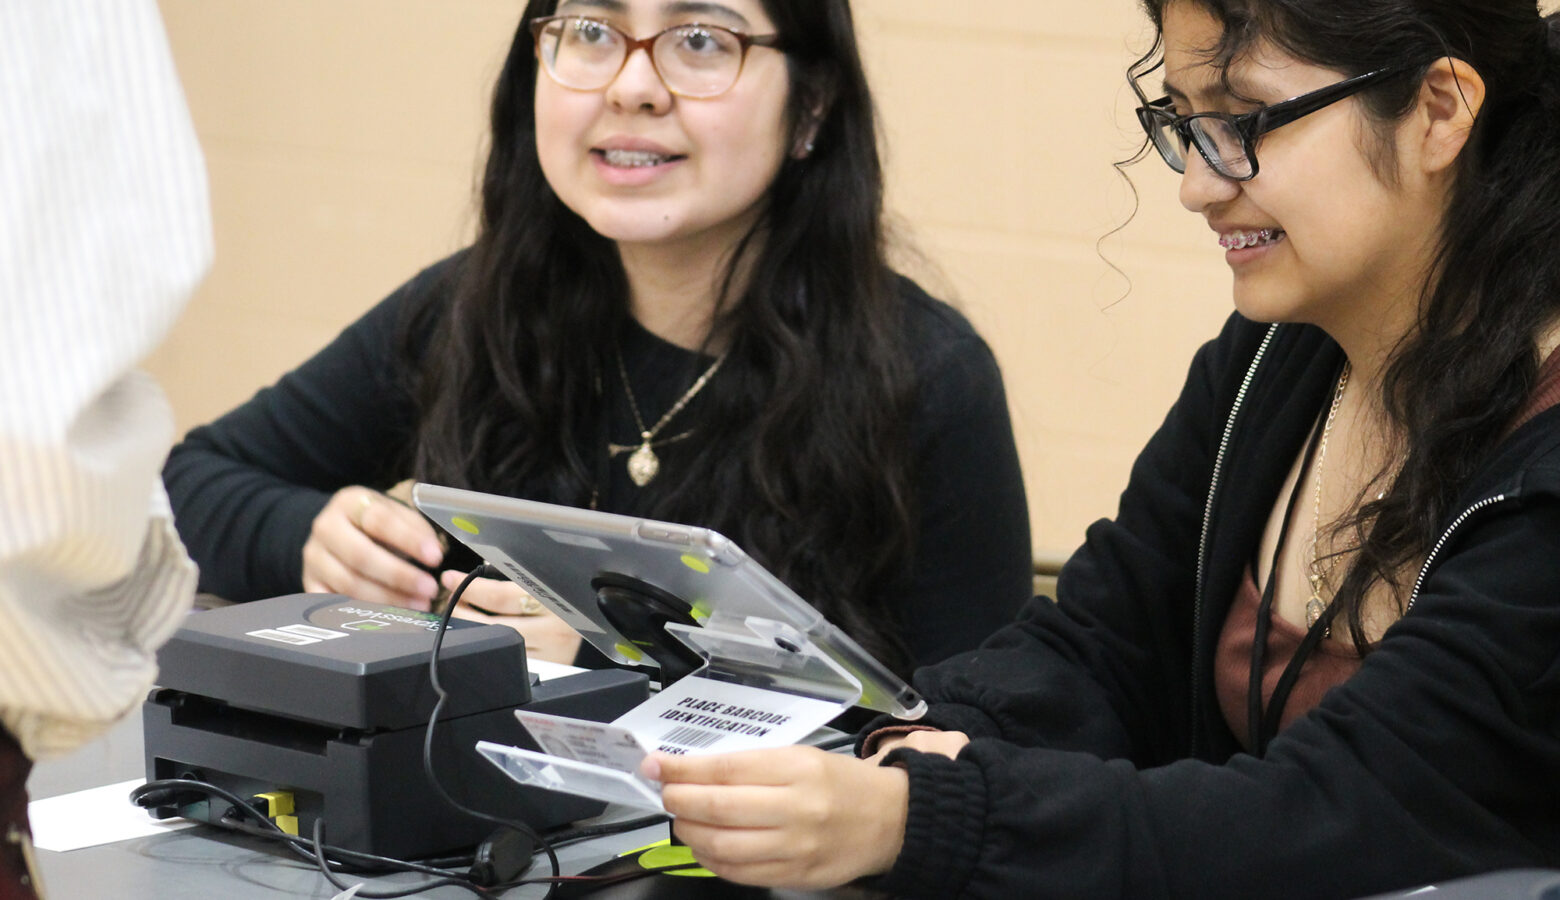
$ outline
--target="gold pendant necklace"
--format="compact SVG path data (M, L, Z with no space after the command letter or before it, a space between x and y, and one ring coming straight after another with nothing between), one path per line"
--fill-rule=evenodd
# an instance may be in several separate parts
M627 468L631 479L637 485L642 487L649 483L658 474L660 466L659 458L652 449L649 432L643 432L642 436L644 441L628 459Z
M632 450L627 463L628 474L636 486L643 487L650 483L660 471L660 460L652 448L656 444L667 445L691 436L691 431L657 442L653 439L703 388L723 363L726 356L723 352L652 427L646 428L630 383L620 349L616 355L617 365L636 425L640 433L641 443L627 446L615 444L608 444L609 457Z
M1308 628L1314 627L1327 610L1330 604L1322 595L1327 586L1325 576L1320 566L1317 548L1321 521L1322 477L1329 436L1350 378L1351 366L1346 361L1326 417L1318 449L1315 467L1315 484L1313 508L1313 526L1309 549L1309 570L1308 575L1310 594L1305 607L1305 620ZM1335 556L1330 555L1326 572L1330 573L1336 561ZM1324 636L1330 637L1330 626Z

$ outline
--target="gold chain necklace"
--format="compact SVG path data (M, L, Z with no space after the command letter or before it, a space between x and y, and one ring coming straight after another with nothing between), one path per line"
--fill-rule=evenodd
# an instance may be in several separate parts
M643 487L655 478L659 471L660 462L652 447L655 437L703 388L723 363L726 356L723 352L652 427L646 428L630 383L620 349L616 355L617 365L636 425L640 433L641 443L637 445L608 444L609 457L632 450L627 463L628 475L637 486ZM655 443L665 445L679 441L691 435L689 431Z
M1345 362L1325 420L1316 458L1313 521L1309 550L1309 574L1310 596L1306 604L1305 619L1308 628L1313 627L1326 611L1330 603L1322 598L1327 573L1331 573L1337 558L1330 555L1328 565L1325 572L1321 569L1317 550L1321 520L1322 490L1323 484L1322 477L1329 436L1350 378L1351 364ZM1323 637L1330 636L1330 629Z

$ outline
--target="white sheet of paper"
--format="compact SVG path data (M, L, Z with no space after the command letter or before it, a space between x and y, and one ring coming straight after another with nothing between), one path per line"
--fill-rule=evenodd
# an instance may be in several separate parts
M131 803L127 798L132 789L144 783L142 778L123 782L31 802L28 811L35 847L51 851L64 852L129 839L154 835L189 827L196 823L180 818L154 820L147 811Z
M673 754L710 754L795 744L840 713L842 706L838 703L688 675L663 690L613 722L631 731L645 748Z
M570 665L551 662L539 659L527 658L527 668L530 673L538 676L539 680L545 682L553 679L581 673L588 670Z

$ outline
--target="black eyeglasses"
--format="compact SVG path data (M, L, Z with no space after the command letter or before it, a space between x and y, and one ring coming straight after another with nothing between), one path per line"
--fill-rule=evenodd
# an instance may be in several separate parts
M1406 67L1394 66L1373 71L1289 99L1253 112L1237 115L1215 112L1176 116L1170 96L1149 103L1134 79L1129 75L1133 89L1144 102L1136 111L1141 126L1166 163L1177 173L1184 173L1187 165L1187 148L1193 145L1212 170L1223 177L1238 181L1248 181L1258 175L1259 167L1255 152L1256 141L1263 135L1357 93L1386 78L1406 71Z
M536 51L546 73L561 86L582 91L604 90L623 69L632 51L643 49L648 53L653 68L671 93L690 98L711 98L724 93L737 83L748 51L752 46L779 47L778 35L749 35L720 26L692 23L674 26L646 38L631 38L606 21L582 16L553 16L534 19L530 24L536 43Z

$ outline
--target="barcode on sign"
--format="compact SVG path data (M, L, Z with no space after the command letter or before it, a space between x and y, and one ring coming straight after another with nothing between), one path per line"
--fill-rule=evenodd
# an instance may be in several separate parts
M713 745L726 736L722 733L686 726L679 726L661 737L661 742L694 749L702 749Z

